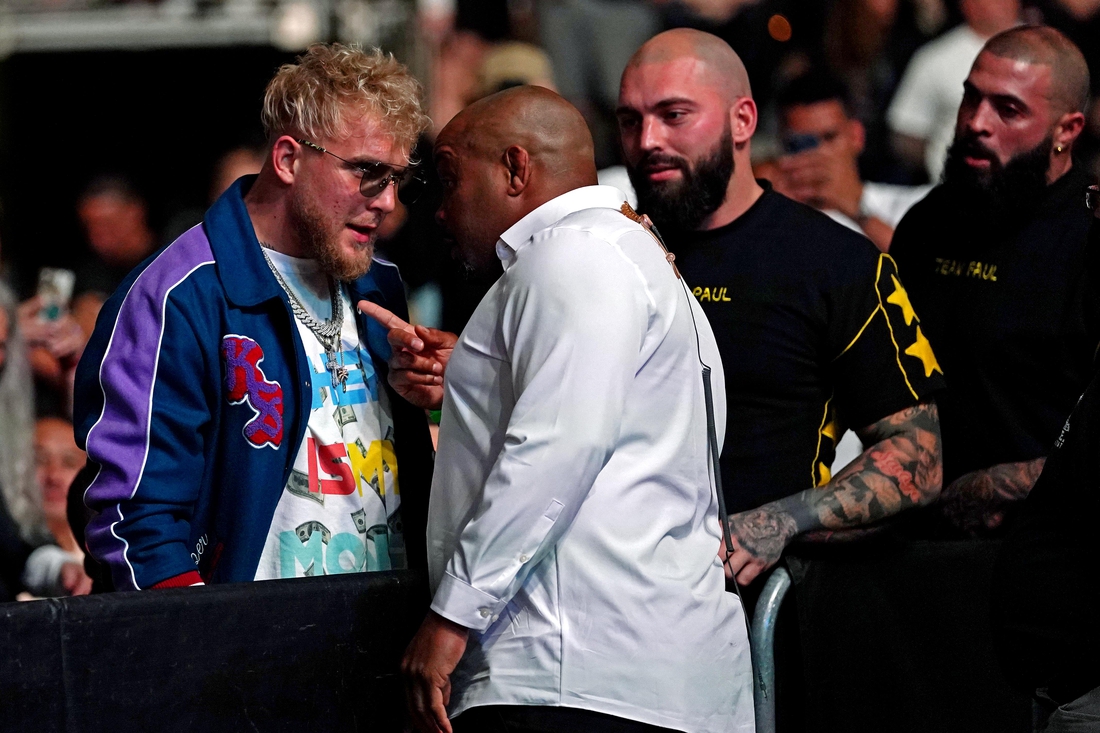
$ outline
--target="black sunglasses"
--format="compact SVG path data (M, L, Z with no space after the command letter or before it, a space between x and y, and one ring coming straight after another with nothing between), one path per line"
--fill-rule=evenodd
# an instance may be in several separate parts
M358 170L361 174L359 191L364 197L371 199L381 195L392 183L396 186L398 195L402 203L408 206L417 200L426 187L426 183L414 166L395 166L377 161L354 163L334 154L323 147L305 139L297 139L298 143L331 156Z

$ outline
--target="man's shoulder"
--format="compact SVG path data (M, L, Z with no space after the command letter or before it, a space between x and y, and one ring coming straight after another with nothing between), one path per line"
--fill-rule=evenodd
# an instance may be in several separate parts
M936 186L922 199L913 205L902 218L895 230L890 249L892 255L908 255L916 243L926 241L928 237L942 230L942 236L948 236L956 230L955 197L941 184Z
M656 241L641 225L614 209L606 208L590 208L572 212L535 234L529 244L520 250L513 266L505 272L510 289L523 284L555 287L572 292L578 297L594 288L601 290L631 290L640 284L648 290L654 283L650 276L660 264L671 272Z
M592 207L571 212L539 233L536 237L569 236L569 232L581 232L609 243L614 243L629 232L644 233L644 229L620 210L603 207Z
M867 237L839 223L819 210L791 199L775 192L768 192L771 199L765 215L754 226L753 236L769 234L778 246L773 248L778 255L781 251L785 260L794 257L816 269L823 267L842 266L860 262L872 263L877 259L877 250Z
M983 44L982 39L964 23L962 23L925 44L915 52L911 63L918 67L922 65L933 68L942 68L945 64L952 65L958 63L961 59L976 56Z
M129 300L150 300L162 302L186 283L190 283L196 291L211 295L209 278L215 278L214 270L215 258L209 242L201 226L197 225L166 246L151 255L128 275L108 301L119 308Z

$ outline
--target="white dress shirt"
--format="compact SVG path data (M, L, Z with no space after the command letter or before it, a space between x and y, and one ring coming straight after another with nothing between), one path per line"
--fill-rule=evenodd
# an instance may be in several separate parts
M716 501L709 474L704 399L699 357L712 366L717 425L725 426L724 380L714 335L694 298L689 297L651 235L619 211L625 195L611 187L595 186L576 189L540 206L504 233L496 246L505 272L479 305L459 339L449 363L428 524L429 559L434 611L472 630L466 653L452 677L451 716L478 705L512 704L578 707L684 731L753 731L752 674L743 612L736 597L724 591Z

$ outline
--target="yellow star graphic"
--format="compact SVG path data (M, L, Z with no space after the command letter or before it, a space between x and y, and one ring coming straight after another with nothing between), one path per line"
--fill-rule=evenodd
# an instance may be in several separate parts
M916 334L916 341L909 347L905 351L906 354L912 356L921 360L924 367L926 377L930 377L934 370L943 373L941 368L932 350L930 343L923 334L918 324Z
M916 317L915 312L910 302L908 295L899 281L895 276L891 274L891 279L895 287L894 292L887 298L887 302L895 305L901 308L903 313L903 317L907 326L911 324Z

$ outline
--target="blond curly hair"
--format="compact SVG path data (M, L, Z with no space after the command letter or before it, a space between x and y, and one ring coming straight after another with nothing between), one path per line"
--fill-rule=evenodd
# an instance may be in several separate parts
M284 64L266 87L262 115L262 122L269 142L284 134L316 140L342 138L350 134L350 127L364 113L376 116L402 149L411 150L418 137L431 124L422 107L422 86L393 55L376 48L366 52L356 45L330 44L315 44L299 57L296 64Z

